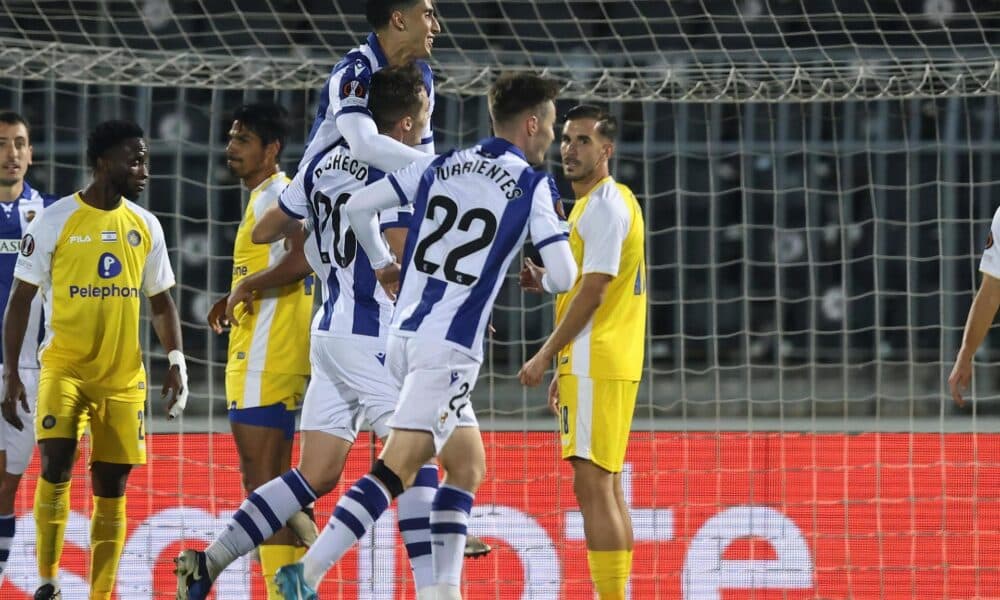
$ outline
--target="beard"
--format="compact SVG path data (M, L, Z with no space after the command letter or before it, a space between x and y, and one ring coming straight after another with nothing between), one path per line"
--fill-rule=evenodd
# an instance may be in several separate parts
M0 186L7 187L11 187L23 181L19 178L11 179L5 178L0 178Z

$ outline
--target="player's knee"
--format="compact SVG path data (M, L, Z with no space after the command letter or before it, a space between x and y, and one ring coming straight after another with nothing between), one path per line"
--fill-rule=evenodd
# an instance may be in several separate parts
M336 487L340 480L340 473L316 472L308 472L301 468L298 469L313 491L316 493L317 497L322 497L329 493Z
M375 462L370 474L380 481L389 492L392 499L394 499L403 493L404 489L403 483L399 476L380 459Z
M442 465L445 469L447 474L446 479L449 484L474 493L481 484L485 477L486 471L485 457L477 457L477 459L462 461L451 461L447 464Z

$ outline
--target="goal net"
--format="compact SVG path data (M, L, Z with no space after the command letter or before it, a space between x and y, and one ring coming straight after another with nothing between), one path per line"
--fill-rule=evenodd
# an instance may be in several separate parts
M970 408L954 408L946 384L979 275L978 265L1000 189L1000 6L985 0L711 0L543 1L437 0L443 31L435 43L437 149L468 145L490 133L485 91L501 69L542 71L564 84L559 113L584 100L608 106L623 125L611 171L637 193L645 215L650 304L646 363L623 480L637 534L630 598L949 598L990 596L1000 585L1000 402L1000 380L995 375L1000 337L988 337L978 355ZM194 393L183 421L167 423L157 393L149 403L149 466L135 471L129 482L129 533L118 579L118 598L171 596L170 560L182 548L209 540L243 499L224 403L225 339L204 326L209 306L229 289L232 242L246 195L225 168L223 152L231 111L246 100L270 99L287 106L297 125L282 164L297 165L319 90L333 64L367 34L360 2L101 0L9 0L0 16L0 106L19 110L31 121L35 160L28 178L36 188L65 196L85 184L85 135L100 120L121 116L142 123L150 142L152 182L141 201L165 225ZM552 300L521 295L512 271L492 317L495 327L474 401L487 444L489 475L478 495L470 529L496 547L490 557L465 565L466 598L590 598L582 522L542 389L523 390L515 374L552 328ZM406 559L390 516L326 577L320 596L344 598L412 598ZM90 501L85 466L76 471L62 577L65 598L84 597ZM17 503L18 533L1 597L28 598L35 587L32 499L38 463L26 474ZM235 563L215 587L219 598L264 598L255 562ZM343 479L351 482L368 468L375 448L365 436L354 451ZM143 340L153 382L161 379L166 359L147 326ZM569 195L554 147L548 158L564 194ZM316 506L321 525L339 492Z

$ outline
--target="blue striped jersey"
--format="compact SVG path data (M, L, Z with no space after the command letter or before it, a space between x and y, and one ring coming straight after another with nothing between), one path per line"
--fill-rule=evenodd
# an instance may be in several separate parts
M300 170L318 155L342 139L335 120L341 114L354 112L371 116L368 106L372 74L388 66L388 61L375 34L371 32L363 44L348 53L341 61L336 64L321 91L315 119L309 134L305 152L299 164ZM435 102L433 83L433 72L425 61L417 61L428 93L430 113L433 114ZM433 130L429 119L418 148L433 142Z
M0 202L0 326L5 313L14 278L14 270L18 257L21 239L27 230L28 224L43 212L44 208L56 201L57 197L41 193L33 188L25 180L21 195L12 202ZM19 366L29 368L39 368L38 349L42 331L41 309L42 305L41 294L37 294L33 301L19 360ZM0 365L3 361L1 347L0 349Z
M521 150L502 138L489 138L470 148L419 161L388 176L399 197L401 205L412 205L414 210L402 263L402 280L392 327L394 333L444 342L476 359L482 359L483 335L496 297L510 264L529 234L537 248L568 238L566 225L557 212L558 195L550 176L529 166Z
M296 176L280 197L279 206L289 215L297 219L306 219L310 233L305 245L305 254L316 275L323 283L323 303L313 320L313 333L318 335L345 336L386 337L393 312L393 304L377 282L368 257L357 242L343 209L353 192L383 177L384 173L353 157L348 147L342 141L314 157ZM392 227L408 227L411 211L405 207L383 212L380 217L382 230Z

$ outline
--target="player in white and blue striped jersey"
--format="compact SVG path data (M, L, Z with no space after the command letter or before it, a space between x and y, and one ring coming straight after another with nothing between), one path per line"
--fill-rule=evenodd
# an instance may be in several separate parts
M347 204L347 214L359 243L370 258L380 282L391 288L401 272L402 276L387 349L389 371L401 389L398 407L389 422L393 432L370 473L356 482L340 500L328 525L300 563L279 569L276 579L285 596L312 598L323 573L358 541L390 503L404 492L426 461L437 455L447 474L433 501L430 524L435 586L421 591L417 598L444 600L459 598L463 548L474 495L485 473L485 452L470 398L481 365L483 337L496 296L510 264L529 234L547 267L544 287L551 292L568 291L577 275L569 246L567 231L550 176L530 166L541 164L554 136L556 85L532 74L503 74L490 90L489 105L496 136L469 148L415 164L357 192ZM413 207L414 213L400 266L379 234L378 212L400 205Z
M43 212L44 208L55 201L58 197L43 194L31 187L25 179L26 170L32 163L32 149L28 122L16 112L4 111L0 113L0 315L4 314L14 279L13 274L19 251L20 241L29 223ZM36 333L26 336L19 357L6 357L18 362L20 374L26 390L26 402L3 406L4 421L0 422L0 524L0 586L2 586L6 566L15 531L14 500L21 478L30 460L34 447L34 429L32 417L37 396L38 372L38 345L41 338L41 297L32 302L27 331ZM0 366L5 358L0 357Z
M341 141L318 155L296 175L275 206L264 213L252 232L256 243L272 243L292 234L305 220L310 231L304 250L273 267L245 278L229 304L251 298L256 291L294 281L313 271L323 283L323 305L314 318L311 334L311 379L304 400L300 427L302 450L298 467L256 489L242 505L229 525L203 553L186 549L178 558L178 598L204 598L213 579L231 562L265 540L298 511L335 488L363 416L382 440L389 435L388 419L396 407L398 393L385 366L386 341L394 307L377 281L365 251L359 248L342 209L352 193L385 175L356 158L354 151ZM429 102L418 67L411 65L379 71L372 79L372 112L381 132L405 143L417 144L429 115ZM399 526L411 561L417 590L433 585L428 515L438 482L437 469L432 463L419 470L413 487L400 498ZM391 246L402 253L412 209L398 206L380 213L380 230Z
M386 172L404 167L434 151L433 131L430 120L423 127L417 145L412 147L380 134L368 108L372 75L383 68L410 64L414 60L420 69L430 102L430 111L434 109L433 72L424 60L430 56L435 35L441 31L432 0L366 0L366 18L373 31L359 47L349 52L333 69L321 92L317 112L299 168L303 168L327 149L344 139L352 149L356 158Z

